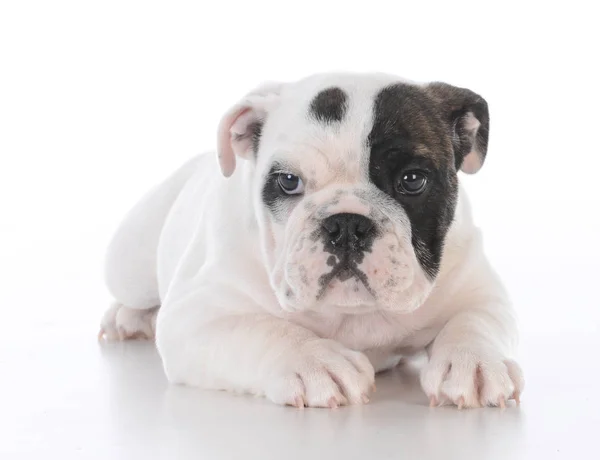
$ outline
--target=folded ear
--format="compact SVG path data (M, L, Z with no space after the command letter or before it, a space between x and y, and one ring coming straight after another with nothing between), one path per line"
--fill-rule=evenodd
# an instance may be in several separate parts
M249 93L223 116L218 127L217 152L222 173L227 178L234 172L236 164L236 155L242 158L248 158L251 154L255 155L263 124L269 111L278 103L279 97L283 84L268 82L263 84Z
M452 130L453 145L455 153L455 160L457 171L459 167L464 173L475 174L482 166L486 157L489 132L489 115L487 103L482 97L470 90L453 86L445 83L436 82L427 85L427 89L438 102L444 118L449 124Z

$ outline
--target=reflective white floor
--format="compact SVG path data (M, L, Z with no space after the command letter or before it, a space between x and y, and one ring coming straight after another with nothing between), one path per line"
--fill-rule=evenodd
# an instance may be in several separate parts
M567 357L556 348L538 347L543 354L526 360L528 386L520 408L468 410L461 411L451 408L429 408L418 386L415 372L408 367L378 378L378 390L369 405L332 410L281 408L261 399L169 386L164 378L158 357L151 344L136 342L98 347L91 335L74 334L54 335L48 330L49 336L36 334L27 345L15 349L3 342L2 365L3 369L0 458L98 458L121 459L153 458L176 459L198 458L209 459L342 458L346 459L421 458L547 459L552 458L584 459L598 458L597 439L600 427L597 375L576 356Z

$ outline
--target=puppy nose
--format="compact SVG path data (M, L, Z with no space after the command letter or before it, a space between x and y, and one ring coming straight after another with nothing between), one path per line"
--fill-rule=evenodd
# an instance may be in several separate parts
M335 247L340 249L363 250L368 249L374 238L375 234L373 221L367 217L362 215L349 213L332 214L321 223L327 240Z

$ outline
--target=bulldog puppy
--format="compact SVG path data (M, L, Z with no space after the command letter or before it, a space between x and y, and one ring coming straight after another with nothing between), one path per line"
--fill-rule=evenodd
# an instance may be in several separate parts
M295 406L330 407L366 403L374 386L374 373L396 366L402 358L425 350L430 358L421 375L421 384L432 405L453 404L459 407L504 406L509 399L518 400L524 384L521 369L511 358L518 333L506 292L484 255L479 230L474 226L466 194L459 184L457 172L476 173L483 164L488 144L489 120L487 102L474 92L442 83L419 84L383 74L323 74L292 83L268 83L247 94L224 115L218 129L217 155L205 154L191 160L145 196L126 216L107 251L106 282L116 302L103 317L101 335L112 340L154 336L168 379L173 383L262 395L276 403Z

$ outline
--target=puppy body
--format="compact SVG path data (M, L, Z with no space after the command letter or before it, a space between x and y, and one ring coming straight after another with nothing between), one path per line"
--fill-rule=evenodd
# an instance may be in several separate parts
M224 117L220 131L219 159L210 153L193 159L152 191L130 212L109 247L106 270L108 286L118 302L105 316L102 330L109 336L131 337L152 328L157 310L156 342L170 382L265 395L276 403L325 407L366 402L374 383L374 372L395 366L402 357L426 350L430 358L422 373L422 387L434 403L448 402L459 406L502 405L522 392L523 380L519 366L511 359L517 335L507 295L484 256L479 230L473 225L468 199L456 180L456 165L477 170L483 162L474 136L459 159L460 139L476 132L485 117L469 106L452 124L435 114L442 109L437 86L426 87L383 75L325 75L292 84L262 87L250 94ZM386 187L379 170L393 169L398 162L414 163L412 155L428 173L427 195L417 202ZM272 179L289 172L303 180L303 193L287 197ZM347 224L361 244L339 247L339 232ZM360 234L346 216L361 216L369 230ZM410 148L390 148L388 140L411 139ZM411 120L401 120L393 107L406 103L401 112ZM430 137L421 139L411 132L429 132ZM407 135L394 130L398 125L407 126ZM333 215L335 231L326 230ZM387 156L379 164L382 150Z

